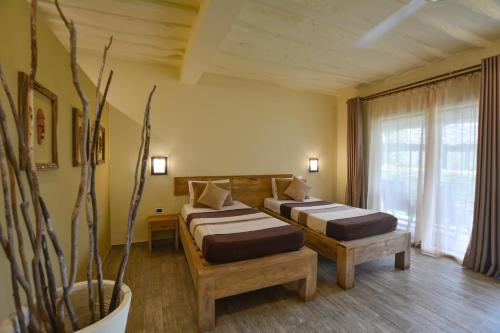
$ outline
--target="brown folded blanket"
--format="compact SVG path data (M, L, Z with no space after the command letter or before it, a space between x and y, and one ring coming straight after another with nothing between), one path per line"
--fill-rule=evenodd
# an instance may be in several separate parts
M284 226L253 231L229 234L211 235L204 237L203 241L202 252L203 256L207 261L217 263L226 263L267 256L274 254L298 250L304 246L305 241L303 232L298 228L291 225Z
M326 221L326 236L333 238L340 241L349 241L388 233L397 229L397 218L390 214L379 212L375 212L365 215ZM292 220L292 209L298 207L316 207L330 205L333 203L323 201L301 202L280 204L280 212L282 216ZM298 214L299 217L297 222L307 227L308 219L318 213L324 213L329 211L352 210L358 210L360 209L344 205L340 205L335 207L302 211Z
M219 226L224 225L232 225L233 230L238 223L255 223L258 228L261 221L263 229L241 232L205 235L202 240L201 252L204 258L211 263L225 263L238 261L261 257L274 254L298 250L304 246L305 240L303 232L300 228L290 225L275 219L253 208L240 209L221 211L214 211L198 213L192 213L187 216L186 223L189 228L193 220L202 218L208 220L195 222L195 228L190 228L190 232L196 233L197 227L215 225ZM235 217L242 216L241 220L237 218L222 222L221 223L220 218ZM270 227L266 227L266 219L269 226L269 219L274 220ZM255 217L249 216L256 213Z

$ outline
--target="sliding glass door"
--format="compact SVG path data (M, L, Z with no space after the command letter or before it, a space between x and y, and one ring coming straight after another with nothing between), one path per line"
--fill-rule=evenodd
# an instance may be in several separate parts
M432 253L442 252L463 259L469 240L472 229L476 170L478 113L478 103L471 103L470 105L455 107L450 107L439 111L438 138L439 159L438 164L438 181L435 186L436 197L435 220L427 245Z
M379 209L392 214L398 218L398 223L400 228L415 233L417 194L418 190L419 172L423 157L424 119L422 115L409 115L411 116L390 117L382 121L382 139L380 179L380 195Z
M421 244L423 251L433 255L451 255L461 260L465 253L471 233L474 201L476 165L479 89L479 74L472 74L438 84L380 98L365 104L368 120L369 136L368 207L394 214L398 219L398 227L412 232L412 238L417 244Z

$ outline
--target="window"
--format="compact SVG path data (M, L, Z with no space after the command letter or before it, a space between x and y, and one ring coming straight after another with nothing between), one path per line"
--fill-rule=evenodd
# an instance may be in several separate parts
M398 228L410 231L415 242L421 244L423 251L434 255L447 254L462 260L469 242L473 219L476 167L480 74L474 73L432 85L367 101L365 107L369 123L370 139L369 148L368 207L394 214L398 219Z

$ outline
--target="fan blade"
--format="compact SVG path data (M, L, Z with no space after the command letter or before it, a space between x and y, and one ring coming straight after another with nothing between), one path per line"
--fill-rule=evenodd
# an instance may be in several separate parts
M358 48L364 48L373 43L390 30L402 22L404 19L413 14L421 8L428 3L428 0L411 0L408 4L397 11L388 17L383 21L371 29L361 37L355 45Z

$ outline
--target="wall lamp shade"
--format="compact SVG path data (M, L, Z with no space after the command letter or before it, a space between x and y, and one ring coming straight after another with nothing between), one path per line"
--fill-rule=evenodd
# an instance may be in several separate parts
M319 171L319 160L320 159L311 157L310 159L309 157L309 172L314 173Z
M155 156L151 157L151 175L166 175L168 174L167 165L167 157L165 156Z

